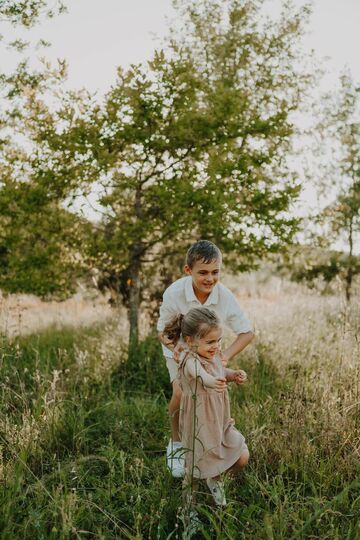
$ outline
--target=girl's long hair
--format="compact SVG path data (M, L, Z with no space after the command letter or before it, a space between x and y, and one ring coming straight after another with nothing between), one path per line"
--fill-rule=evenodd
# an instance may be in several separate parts
M203 338L211 329L220 327L220 322L218 317L215 312L205 307L192 308L186 315L180 314L176 316L167 323L164 329L164 335L168 338L169 342L175 345L179 340L181 336L184 338L188 337L195 338Z

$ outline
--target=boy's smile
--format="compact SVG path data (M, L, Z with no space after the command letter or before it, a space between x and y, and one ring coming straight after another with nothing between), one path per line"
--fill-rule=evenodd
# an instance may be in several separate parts
M219 280L221 267L221 259L216 259L208 263L201 261L196 261L191 268L187 265L184 266L185 273L192 276L192 282L195 295L201 303L204 303Z

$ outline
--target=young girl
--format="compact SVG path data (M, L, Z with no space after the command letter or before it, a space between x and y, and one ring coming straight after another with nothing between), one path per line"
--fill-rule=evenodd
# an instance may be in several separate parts
M175 345L178 352L178 378L182 391L179 423L181 440L185 454L186 484L192 485L194 479L205 479L217 505L224 506L226 502L223 484L220 479L221 474L227 472L237 472L248 463L249 453L244 437L234 426L234 421L230 415L229 397L226 382L233 381L240 385L246 381L246 374L243 370L236 371L222 367L220 345L222 332L219 320L216 313L205 307L192 308L185 316L180 315L170 321L166 326L164 332L170 344Z

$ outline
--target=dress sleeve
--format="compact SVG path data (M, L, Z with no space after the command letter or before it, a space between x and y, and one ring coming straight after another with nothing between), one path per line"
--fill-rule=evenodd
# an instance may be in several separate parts
M234 295L230 293L228 301L227 309L226 318L224 322L227 326L233 330L236 335L249 332L253 330L252 326L250 322L241 308L239 304Z
M231 381L231 377L233 376L236 371L236 370L231 369L227 368L224 368L224 375L227 381Z
M184 374L186 378L194 379L199 378L203 386L213 388L216 378L208 373L203 367L198 359L191 354L188 354L186 359L183 365Z

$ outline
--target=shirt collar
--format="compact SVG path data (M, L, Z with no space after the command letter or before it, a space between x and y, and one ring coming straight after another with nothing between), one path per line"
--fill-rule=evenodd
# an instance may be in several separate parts
M219 287L218 282L214 287L211 293L206 301L204 305L205 306L218 303L219 291Z
M186 301L189 302L194 302L194 301L200 304L201 305L194 292L192 282L192 277L188 275L188 279L186 280L185 287L185 293ZM207 306L213 304L217 304L218 302L219 290L218 282L214 287L211 293L204 304L202 305Z

